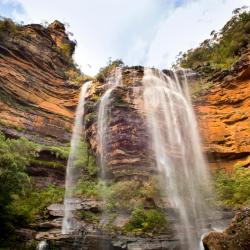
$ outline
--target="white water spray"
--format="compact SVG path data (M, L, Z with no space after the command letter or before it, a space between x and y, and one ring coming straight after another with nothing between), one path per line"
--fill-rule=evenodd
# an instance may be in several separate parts
M180 228L176 228L177 233L183 245L185 245L184 249L193 250L200 249L199 245L201 233L201 229L205 227L205 218L207 218L209 211L206 197L210 192L210 178L206 164L201 149L197 125L188 94L187 82L185 78L180 80L176 74L170 77L157 70L146 68L144 72L143 82L144 86L144 103L147 116L148 125L152 140L152 147L155 155L155 159L158 170L163 179L165 189L171 206L178 211Z
M110 97L112 92L117 86L121 86L122 84L122 69L119 67L117 67L114 74L109 77L107 83L106 82L107 88L107 89L103 96L101 98L98 111L97 133L97 139L99 147L99 159L101 171L101 177L103 181L105 179L106 167L106 159L108 151L107 148L107 139L109 135L108 132L108 107L110 103Z
M64 215L62 229L62 233L65 234L71 233L77 229L77 222L75 221L73 213L75 209L77 201L74 197L74 188L80 176L80 171L81 171L80 167L76 165L79 154L79 147L84 135L83 122L84 111L85 99L88 89L92 82L91 81L84 84L81 89L79 100L75 115L75 119L72 136L71 141L71 145L70 152L67 164L66 179L65 186L64 209Z
M49 246L46 240L44 240L40 242L39 243L37 247L37 250L48 250L49 248Z

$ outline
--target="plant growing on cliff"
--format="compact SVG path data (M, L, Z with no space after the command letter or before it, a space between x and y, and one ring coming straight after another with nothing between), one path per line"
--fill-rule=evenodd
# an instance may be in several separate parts
M2 33L7 32L12 33L16 32L19 27L19 25L13 21L11 19L7 18L0 17L0 36L1 34Z
M221 203L224 205L237 208L250 204L250 170L247 168L241 167L236 165L234 171L230 173L231 172L226 172L222 170L216 172L215 175L215 185L217 194L219 199L219 203Z
M211 38L206 40L198 47L190 50L183 54L181 53L176 65L186 68L190 68L197 71L208 75L218 71L224 70L230 68L249 47L250 41L250 13L245 7L236 9L233 13L234 15L218 33L214 31L211 34Z
M120 59L114 60L113 62L110 58L109 60L106 67L100 69L100 70L96 76L96 79L100 82L104 82L105 79L112 70L117 67L120 67L124 65L123 61Z
M108 185L104 186L102 191L105 197L106 205L107 209L112 212L119 210L128 211L126 212L131 212L135 209L147 203L147 206L155 207L155 201L159 199L160 195L160 191L154 179L152 179L145 181L140 181L131 179L133 180L125 180L121 181Z
M72 83L78 85L82 85L84 82L92 80L92 77L89 76L82 73L80 69L79 69L76 64L74 67L70 67L69 69L65 71L65 75L68 80Z
M66 58L70 58L72 53L72 49L70 44L66 43L62 43L64 44L61 44L60 49L62 53Z

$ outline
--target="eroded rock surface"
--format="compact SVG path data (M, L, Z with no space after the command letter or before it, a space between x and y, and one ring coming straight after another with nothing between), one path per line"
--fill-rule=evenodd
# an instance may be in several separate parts
M150 155L150 146L149 134L147 131L146 119L143 107L143 88L142 83L143 71L143 67L138 67L134 68L122 68L122 85L114 89L110 96L110 101L107 107L107 141L105 142L107 146L107 177L113 180L119 180L131 178L147 178L156 172L153 161L152 152ZM89 94L88 100L86 105L85 124L87 139L91 149L97 156L100 154L100 149L98 145L97 122L98 108L103 94L108 87L106 83L101 83L96 81L92 85Z
M205 93L195 99L194 104L203 141L204 150L209 156L211 162L211 166L225 168L230 170L240 158L241 161L247 161L247 158L250 154L250 140L249 136L250 132L250 97L249 93L250 89L250 51L241 58L241 59L234 67L231 73L226 76L222 81L217 83Z
M237 213L235 217L231 223L228 228L227 228L222 232L212 232L208 234L208 235L204 237L203 242L205 249L206 250L245 250L250 249L250 207L248 207Z
M24 136L36 142L51 144L55 144L58 142L68 142L70 138L70 133L73 121L74 111L77 102L79 90L79 86L74 85L66 81L65 71L72 62L71 58L75 45L66 35L64 25L56 21L46 28L40 25L34 24L19 27L15 32L7 32L1 36L0 43L0 129L10 136L17 137Z

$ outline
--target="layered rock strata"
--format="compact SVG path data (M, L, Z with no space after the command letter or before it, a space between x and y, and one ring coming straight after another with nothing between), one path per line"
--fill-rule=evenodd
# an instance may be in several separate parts
M249 52L243 56L239 62L235 64L231 72L220 82L215 82L210 89L194 100L194 105L197 115L199 126L203 141L204 149L208 156L212 167L218 168L225 168L229 170L240 160L242 166L248 166L249 164L248 156L250 155L250 97L249 93L250 87L250 52Z
M79 87L68 82L65 73L66 69L73 63L71 57L75 47L75 43L70 40L65 32L64 25L56 21L46 28L41 25L34 24L17 27L16 31L6 31L1 35L0 44L0 129L10 136L17 137L24 136L34 141L49 144L55 144L69 141L75 107L78 99Z

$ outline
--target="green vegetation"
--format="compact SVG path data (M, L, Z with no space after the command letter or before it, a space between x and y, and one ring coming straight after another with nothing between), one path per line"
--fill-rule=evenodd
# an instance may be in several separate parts
M152 232L157 234L163 232L161 231L166 231L168 222L167 224L166 216L162 210L158 208L149 209L145 209L141 207L139 207L134 210L129 221L125 226L124 230L126 231L124 232L140 233L147 232Z
M33 143L24 138L16 139L8 139L0 132L0 226L0 244L2 243L1 240L10 235L15 228L19 226L24 226L38 218L43 218L46 216L45 207L52 203L61 202L64 194L64 189L53 186L49 186L41 190L35 187L30 178L26 172L26 167L33 162L38 155L38 147L40 150L42 146ZM59 156L65 157L66 155L64 151L61 147L48 147L54 150L55 154Z
M15 215L15 222L19 225L28 225L26 224L32 222L39 218L46 218L47 212L46 207L51 204L61 202L63 201L64 193L64 189L51 185L41 190L30 185L28 188L26 188L22 194L12 196L13 199L11 203L8 207L9 211Z
M195 83L195 84L191 86L190 91L191 96L194 97L199 95L203 92L205 92L210 89L213 85L213 83L211 82L206 81L203 79L199 79L201 80Z
M94 180L90 180L83 178L79 180L74 190L75 194L80 197L91 198L100 198L99 196L100 186L101 184L97 182L99 181Z
M65 165L65 163L63 162L56 161L40 160L35 159L31 161L31 164L39 166L39 165L41 166L45 166L53 168L61 168L62 166L62 169Z
M81 212L80 210L80 215L81 219L82 219L87 222L92 223L97 223L99 222L99 218L97 214L90 211L88 211L82 210Z
M249 205L250 203L250 169L246 168L236 165L234 171L230 173L231 172L226 172L222 170L216 172L215 175L215 186L219 201L220 204L225 205L231 207L239 208L245 205Z
M1 16L0 21L0 36L3 33L9 32L7 33L13 33L17 31L19 27L19 25L10 19L8 18L2 18Z
M97 173L97 169L96 165L95 158L91 152L88 145L85 141L79 139L75 154L74 161L72 164L74 167L75 168L84 168L87 172L90 177L95 177Z
M68 80L72 83L77 85L81 85L85 82L88 81L93 80L93 78L87 75L83 74L79 68L75 63L74 66L75 67L70 67L69 69L65 71L65 75Z
M72 48L70 44L66 43L62 43L64 44L61 44L60 48L62 53L63 53L63 55L67 58L71 57L72 52Z
M225 70L230 68L249 47L250 41L250 12L245 9L245 7L241 8L237 9L232 13L234 14L230 21L228 21L221 31L217 33L214 30L211 34L211 38L204 41L198 48L192 49L183 54L181 53L176 65L186 68L190 68L194 70L202 73L206 75L209 75L219 71Z
M158 198L159 191L154 180L147 181L143 182L136 180L127 180L125 181L121 181L105 187L103 191L102 191L105 195L107 209L110 211L123 210L132 211L136 208L144 204L148 200L152 200Z
M38 153L42 151L48 151L53 155L55 155L57 159L64 159L66 160L68 158L70 150L70 147L68 145L62 146L51 146L38 144L34 143L33 145L35 149Z
M119 59L112 61L111 58L108 62L106 67L100 69L99 73L96 75L96 79L100 82L104 82L105 79L112 70L117 67L122 66L124 65L123 61L120 59Z
M109 222L104 226L108 230L121 230L125 233L133 233L140 234L148 232L157 233L165 231L168 227L168 225L164 211L156 206L155 202L159 197L159 190L154 179L146 181L130 180L125 180L110 184L106 184L100 181L86 179L82 179L78 183L75 189L76 195L87 198L91 198L104 201L105 206ZM114 220L120 213L124 213L130 215L130 218L127 224L122 228L118 228L113 225ZM97 214L91 212L81 211L80 216L85 220L91 222L96 222L100 219Z
M13 200L13 195L19 195L23 194L25 190L28 186L30 180L28 176L25 171L26 167L36 155L36 153L32 143L27 140L23 138L17 140L11 139L6 139L4 135L0 133L0 225L1 223L0 231L0 235L4 236L12 227L11 221L13 216L10 212L8 207Z

